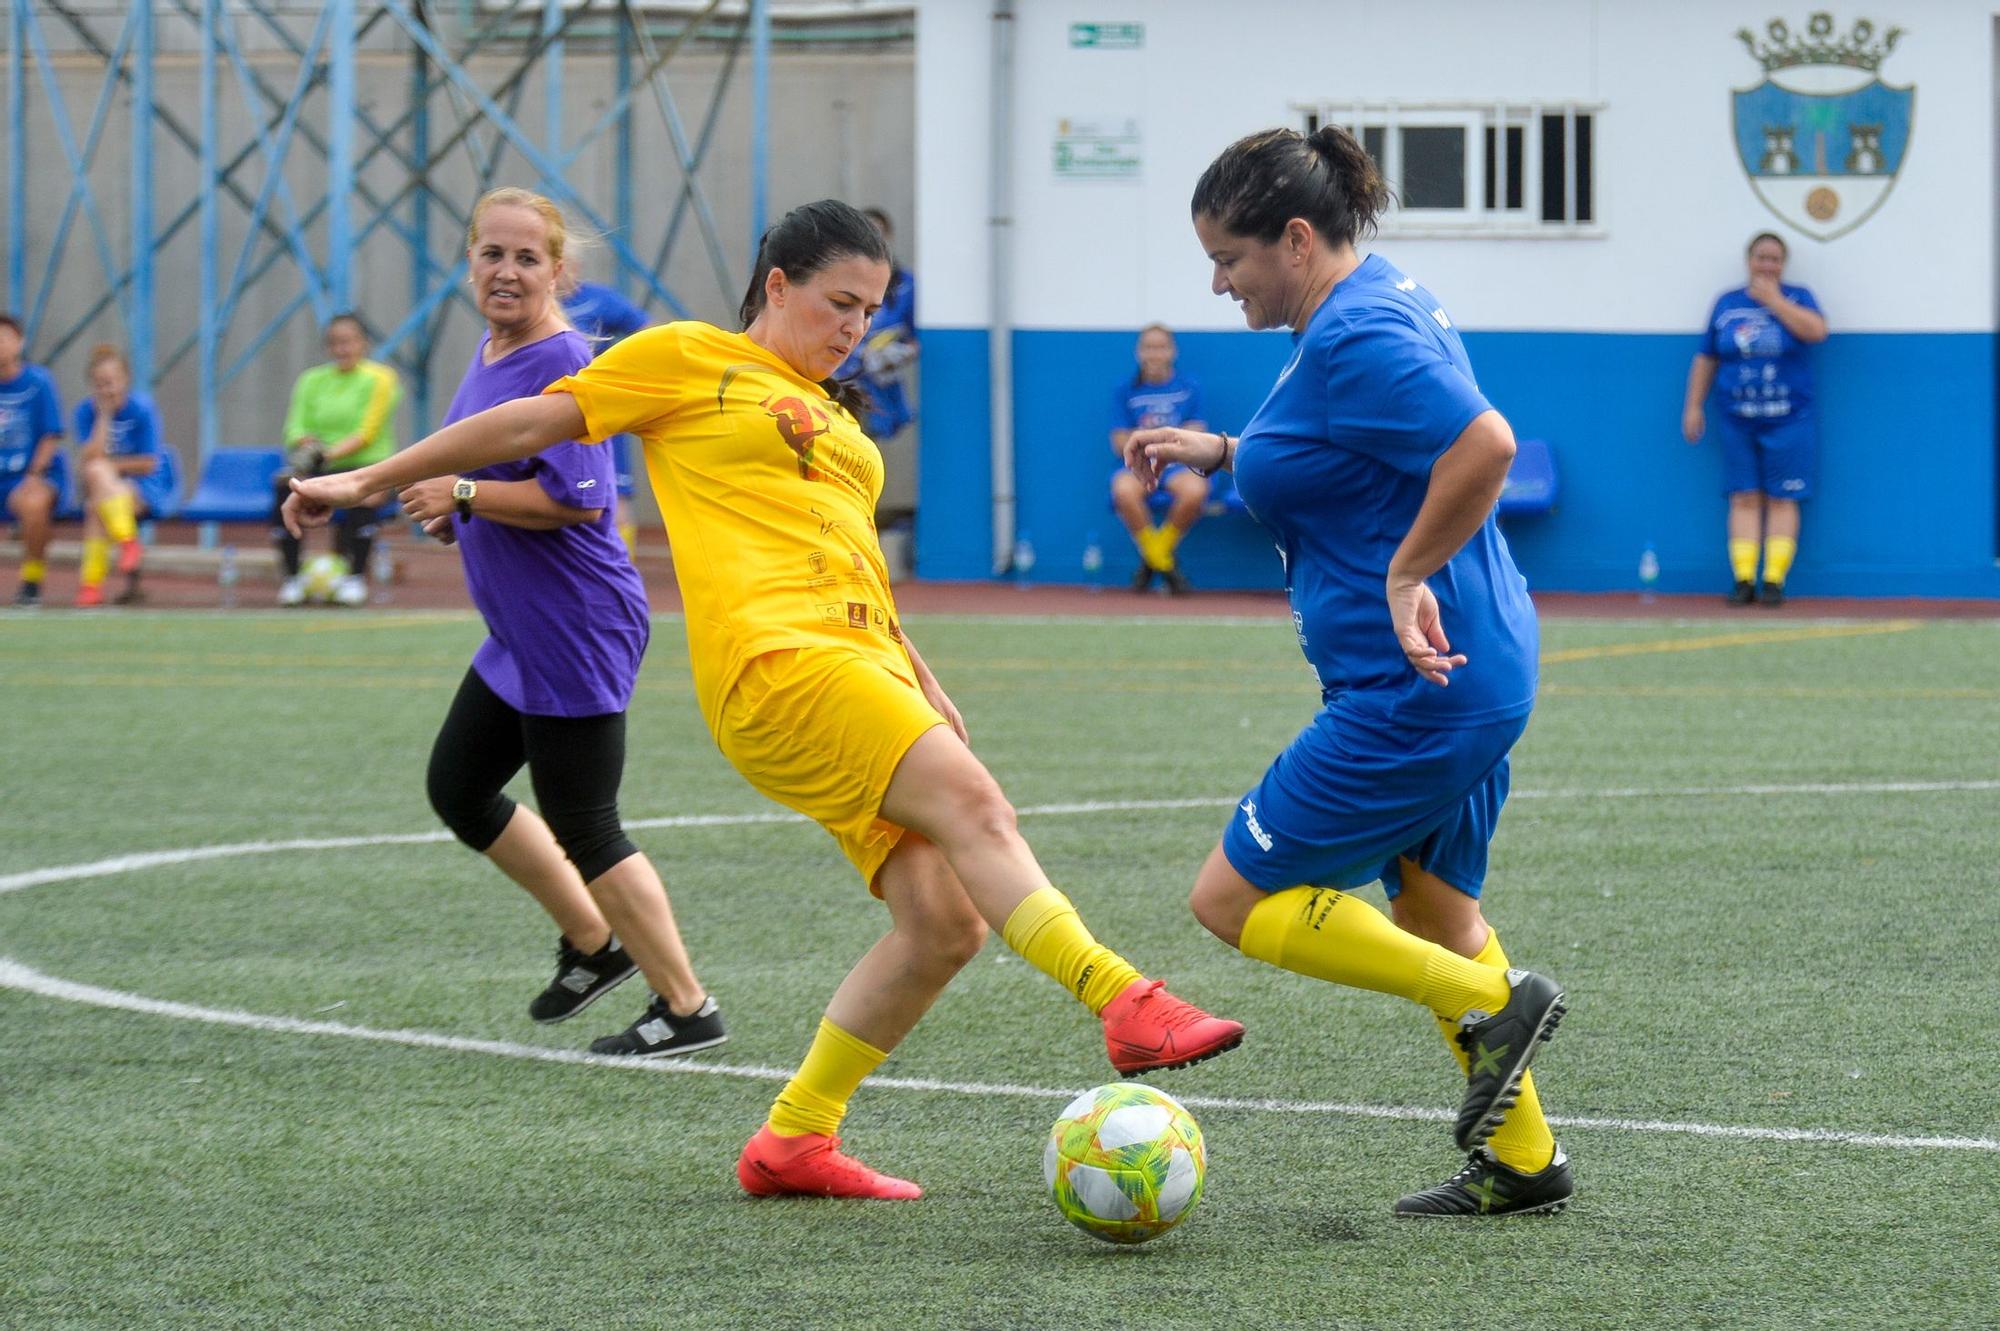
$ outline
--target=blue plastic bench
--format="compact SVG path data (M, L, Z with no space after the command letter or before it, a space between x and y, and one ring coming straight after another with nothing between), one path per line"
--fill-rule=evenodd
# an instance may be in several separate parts
M1518 439L1516 445L1516 452L1497 505L1498 513L1503 517L1545 514L1553 508L1558 495L1558 478L1548 442L1538 439Z
M272 510L274 479L284 460L281 448L236 448L217 449L208 457L194 492L176 515L184 520L198 522L242 522L267 520Z

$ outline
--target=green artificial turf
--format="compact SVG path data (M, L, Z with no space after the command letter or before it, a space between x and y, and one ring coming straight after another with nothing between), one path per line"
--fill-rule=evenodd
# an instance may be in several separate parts
M1563 979L1573 1008L1536 1073L1578 1177L1577 1203L1559 1218L1422 1224L1390 1217L1394 1197L1450 1174L1455 1072L1427 1016L1392 998L1329 988L1243 959L1206 936L1184 909L1186 890L1237 797L1313 711L1316 691L1283 622L912 620L1047 868L1105 940L1250 1031L1240 1052L1154 1081L1198 1106L1212 1156L1206 1199L1182 1229L1134 1251L1094 1243L1060 1220L1039 1177L1041 1138L1070 1093L1112 1078L1090 1017L994 940L881 1071L928 1085L863 1087L844 1131L857 1154L928 1188L915 1205L748 1200L732 1165L840 977L887 920L821 831L761 820L635 830L665 875L701 974L725 1007L731 1042L684 1065L608 1068L505 1055L581 1048L638 1014L637 982L564 1027L534 1027L523 1012L553 963L553 927L484 861L443 840L186 859L0 891L0 959L113 997L0 987L0 1325L9 1328L484 1328L1879 1327L1991 1326L2000 1300L1990 1229L2000 1186L2000 1049L1991 958L1999 937L2000 629L1989 623L1824 623L1750 614L1707 622L1545 622L1542 702L1516 757L1486 900L1514 960ZM12 616L1 620L0 888L32 870L191 847L435 833L421 778L433 732L481 633L467 616L237 615ZM695 713L678 622L661 620L633 712L623 806L629 821L772 813L722 761ZM196 1009L353 1027L347 1035L215 1024ZM408 1047L359 1035L414 1031L498 1044L503 1052ZM131 1012L117 994L187 1006Z

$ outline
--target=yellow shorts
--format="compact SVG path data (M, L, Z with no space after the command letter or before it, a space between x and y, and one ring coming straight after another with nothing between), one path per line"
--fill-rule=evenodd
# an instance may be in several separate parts
M824 649L789 649L762 654L748 661L722 705L716 739L725 757L763 795L813 819L833 835L873 892L877 873L905 830L878 817L892 776L912 744L932 727L946 724L914 680L856 653Z

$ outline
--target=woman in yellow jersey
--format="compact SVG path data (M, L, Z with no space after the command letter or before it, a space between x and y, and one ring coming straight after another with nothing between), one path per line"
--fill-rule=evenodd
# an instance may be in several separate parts
M851 1095L979 949L989 927L1100 1017L1113 1066L1128 1074L1186 1065L1236 1046L1243 1028L1186 1004L1096 941L1017 832L1013 807L967 745L961 717L899 625L872 516L882 483L882 456L826 380L865 335L891 277L887 244L859 211L830 199L794 209L764 236L737 334L691 320L640 331L534 398L503 404L441 430L398 455L354 473L299 481L285 511L291 525L313 525L361 492L530 454L558 439L638 434L675 552L698 703L721 750L756 789L824 825L890 912L891 926L835 991L807 1057L737 1161L741 1186L755 1193L909 1199L922 1195L917 1185L878 1173L840 1151L837 1130Z

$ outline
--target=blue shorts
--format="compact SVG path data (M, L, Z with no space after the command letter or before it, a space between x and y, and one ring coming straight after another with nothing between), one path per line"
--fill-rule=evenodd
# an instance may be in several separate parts
M1757 491L1776 499L1803 500L1811 495L1816 474L1817 452L1817 429L1809 411L1778 418L1743 418L1725 410L1711 414L1711 428L1720 442L1725 468L1725 494Z
M1508 753L1526 727L1526 716L1461 730L1414 729L1385 723L1337 703L1324 708L1281 754L1236 809L1221 841L1225 856L1240 875L1265 892L1310 885L1349 889L1382 880L1391 898L1401 889L1399 857L1404 857L1469 896L1478 898L1486 875L1488 847L1509 789Z
M0 470L0 523L12 522L12 518L6 507L7 502L26 476L27 457L22 457L19 470ZM55 489L55 506L59 509L62 503L67 474L65 455L58 451L51 459L44 478Z

